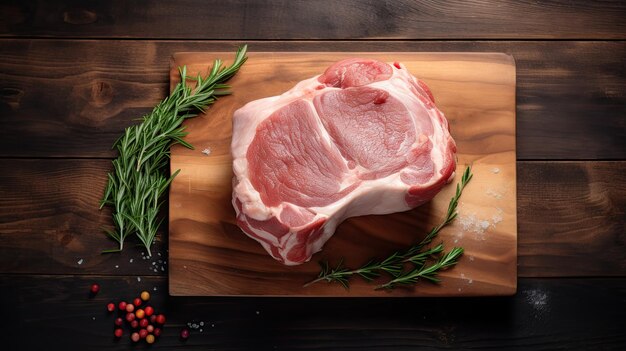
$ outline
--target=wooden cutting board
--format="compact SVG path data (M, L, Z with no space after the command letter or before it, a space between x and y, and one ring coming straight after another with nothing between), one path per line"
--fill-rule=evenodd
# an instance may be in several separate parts
M182 170L171 185L169 213L169 282L171 295L216 296L238 295L257 296L464 296L510 295L516 292L517 239L516 200L515 104L515 63L511 56L498 53L300 53L274 52L270 53L250 53L248 61L231 82L233 95L222 98L204 114L185 123L189 134L185 139L196 147L193 151L176 145L172 148L171 171ZM425 81L433 92L437 105L447 117L458 148L457 178L429 203L411 211L388 215L353 218L343 223L321 251L305 264L293 267L284 266L270 257L260 244L244 235L235 223L235 214L231 204L231 183L232 175L230 150L233 112L249 101L282 93L302 80L321 73L333 62L348 57L372 58L388 62L401 61L416 76ZM318 283L304 289L303 284L316 277L319 271L318 260L327 259L333 264L344 258L347 266L355 268L374 257L383 257L422 239L431 227L441 221L460 175L468 164L473 164L474 177L461 197L458 220L441 231L439 239L445 243L446 251L455 246L465 247L465 253L456 267L441 274L442 282L437 285L421 282L413 288L377 292L374 285L355 277L348 291L336 284ZM189 74L206 73L215 57L231 63L233 54L225 52L207 53L176 53L171 60L171 87L179 81L177 66L187 65Z

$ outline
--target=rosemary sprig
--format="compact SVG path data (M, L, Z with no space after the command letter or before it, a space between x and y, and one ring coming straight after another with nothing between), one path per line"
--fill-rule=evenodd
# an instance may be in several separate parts
M459 257L463 254L464 249L459 247L454 247L451 251L440 257L434 264L427 266L423 265L420 267L416 267L409 271L405 272L386 283L381 285L376 288L377 290L384 289L392 289L399 285L413 285L417 283L419 278L423 278L435 283L441 282L437 276L439 271L457 265Z
M439 271L455 265L463 252L463 248L453 248L450 252L446 253L434 264L425 267L427 259L442 254L444 249L443 244L439 244L434 247L424 251L424 247L432 242L442 229L456 218L458 214L457 209L459 200L465 187L472 178L471 168L469 165L462 175L461 180L457 185L455 195L451 198L445 218L441 223L431 229L424 239L402 252L395 252L382 261L371 260L357 269L349 269L343 265L343 259L332 269L327 261L320 262L321 269L317 278L305 284L305 287L318 282L324 281L328 283L336 282L348 289L350 276L358 275L370 282L385 273L389 274L393 278L389 282L378 287L379 288L393 289L398 285L415 284L419 278L424 278L433 282L438 282L437 275ZM414 268L408 271L404 271L405 264L412 264Z
M108 182L99 208L109 205L113 207L112 216L115 230L105 230L108 236L118 243L118 248L102 251L105 253L121 251L128 236L134 233L151 256L150 249L163 218L159 219L160 210L163 203L162 196L179 171L174 172L170 177L166 176L170 147L174 144L180 144L193 150L193 146L183 140L187 134L181 125L185 119L195 117L221 96L230 94L229 86L224 83L232 77L246 61L247 46L244 45L237 50L233 64L226 68L219 59L215 60L209 74L204 78L199 74L194 78L187 76L186 67L179 68L181 79L170 95L162 101L148 114L143 116L141 124L128 127L112 147L117 148L119 155L113 162L113 172L108 174ZM195 80L197 85L193 89L187 85L187 80Z

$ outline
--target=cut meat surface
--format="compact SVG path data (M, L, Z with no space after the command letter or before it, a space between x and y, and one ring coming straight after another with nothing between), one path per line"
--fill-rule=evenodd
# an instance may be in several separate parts
M303 81L282 95L253 101L236 111L233 118L232 154L234 159L233 202L239 227L250 237L258 241L273 258L287 265L296 265L308 261L334 233L338 225L348 217L372 214L384 214L408 210L429 201L454 177L456 147L443 114L435 105L433 96L426 84L412 76L403 65L356 58L337 62L320 75Z

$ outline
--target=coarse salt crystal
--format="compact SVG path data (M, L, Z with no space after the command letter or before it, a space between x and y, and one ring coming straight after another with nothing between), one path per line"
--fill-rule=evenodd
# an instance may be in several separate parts
M141 277L137 277L137 281L140 282L141 282Z
M202 151L203 154L207 156L209 156L211 152L211 149L207 147L208 148L206 148L203 150Z
M82 265L82 264L84 260L82 258L78 260L77 263L78 265Z
M497 167L493 167L495 168L492 168L491 172L495 174L498 174L500 171L501 170Z

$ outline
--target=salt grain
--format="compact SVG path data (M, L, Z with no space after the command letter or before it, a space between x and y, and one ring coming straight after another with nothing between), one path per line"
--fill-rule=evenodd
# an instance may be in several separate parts
M118 269L119 267L119 265L115 265L115 268Z
M141 277L137 277L137 281L140 282L141 282Z
M156 291L157 291L157 287L154 287L153 290Z
M129 263L133 263L133 259L131 258L129 261Z
M78 260L77 263L78 265L82 265L82 264L84 261L82 258Z
M202 152L204 155L209 156L211 152L211 149L207 147L208 148L205 148Z
M469 260L472 261L474 261L475 257L474 259L474 256L469 256Z
M495 167L491 169L491 172L495 174L498 174L500 171L500 169L496 167Z
M256 311L256 314L259 315L260 315L260 311Z
M503 195L501 193L497 192L496 191L492 189L488 189L486 192L486 194L493 197L497 199L502 199Z

